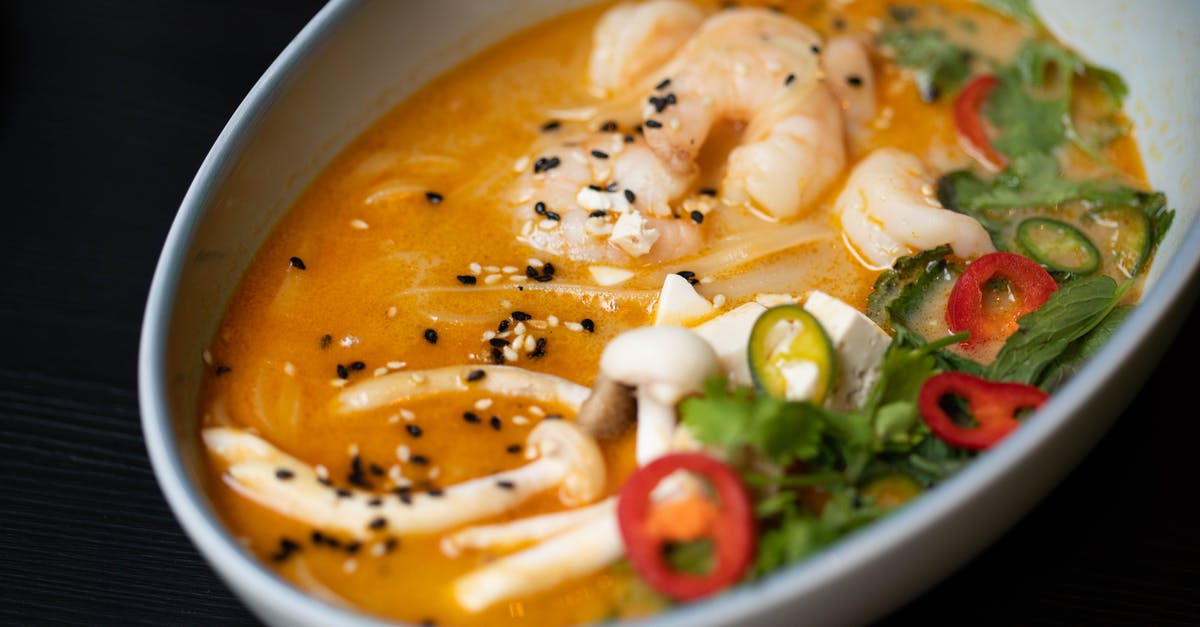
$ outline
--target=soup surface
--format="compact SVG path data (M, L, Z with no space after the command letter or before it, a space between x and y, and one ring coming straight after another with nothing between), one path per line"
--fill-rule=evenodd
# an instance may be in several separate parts
M389 513L396 507L420 508L457 493L452 486L534 464L531 432L546 421L574 422L579 397L482 385L504 376L499 365L548 374L584 387L594 385L602 352L620 333L665 321L692 327L756 301L766 307L805 300L815 290L866 313L879 280L901 259L950 242L954 253L938 255L952 278L994 247L1036 246L1063 293L1077 276L1110 276L1127 287L1113 303L1134 304L1147 255L1130 258L1126 214L1096 210L1137 203L1090 195L1091 187L1032 182L1049 158L1051 179L1098 184L1107 193L1148 193L1133 134L1111 95L1112 78L1057 47L1031 52L1027 41L1054 42L1034 23L994 12L975 2L785 1L762 5L762 14L804 25L817 38L812 55L828 64L790 74L767 55L758 66L716 65L691 74L643 47L636 56L651 67L608 90L597 84L592 54L612 2L571 12L513 35L420 89L356 139L316 178L264 244L245 274L211 343L199 409L210 454L208 492L233 534L281 576L317 598L382 617L442 625L563 625L657 612L671 604L621 558L469 609L456 594L456 582L528 544L448 549L447 536L457 529L571 510L554 485L468 519L411 531ZM925 247L897 235L901 249L854 238L843 205L847 190L902 206L907 197L855 169L871 155L891 156L904 177L919 175L889 148L901 149L927 170L919 198L940 212L936 197L988 228L976 251L964 231ZM814 119L831 114L836 125L806 145L803 130L757 160L734 157L739 147L771 133L758 116L773 101L742 93L707 125L687 118L687 89L718 92L765 69L822 97L791 104ZM968 101L974 79L1030 59L1025 65L1051 75L1031 93L1037 107L1065 106L1069 128L1045 128L1001 87L976 87L976 107ZM650 154L667 161L654 133L679 129L660 120L706 126L683 151L691 169L655 190L652 169L632 164L633 155ZM604 481L592 502L617 494L638 465L636 429L597 439ZM893 336L900 321L930 342L955 332L945 314L949 280L924 301L877 322ZM221 428L258 438L286 456L260 459L282 488L264 489L236 471L238 446L212 438ZM814 181L782 200L738 182L774 172L774 160L797 160ZM945 358L992 364L1006 343L1000 340L945 346ZM345 529L336 521L351 503L381 511L363 528ZM695 2L701 20L750 10L756 3ZM1020 288L985 289L984 312L1021 299ZM841 40L859 44L865 67L828 60ZM621 240L623 216L656 202L640 216L657 220ZM814 516L832 495L818 488L793 495ZM321 512L290 492L303 479L322 491ZM867 490L870 471L853 482L878 505L913 494ZM668 19L641 46L694 32ZM1095 243L1097 269L1070 270L1089 255L1075 234ZM893 230L900 218L871 214L865 222ZM1020 219L1051 217L1049 235ZM914 494L937 481L911 473ZM646 187L633 189L622 171L647 177ZM971 141L971 110L985 143ZM761 555L750 579L769 571ZM668 276L685 279L667 294ZM451 385L436 380L452 366Z

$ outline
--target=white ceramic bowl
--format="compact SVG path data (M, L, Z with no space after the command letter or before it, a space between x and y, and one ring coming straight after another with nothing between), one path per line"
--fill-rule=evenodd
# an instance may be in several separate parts
M242 272L270 229L311 178L360 131L420 85L512 31L586 1L536 0L407 2L334 0L312 20L261 78L229 121L194 179L166 241L149 296L140 347L139 384L144 435L157 478L174 513L201 553L248 607L269 624L373 626L377 621L304 595L269 570L234 540L197 484L201 474L195 410L202 353ZM1152 185L1166 193L1177 216L1149 275L1143 302L1102 352L1039 412L1038 418L918 501L811 558L753 585L647 620L646 624L702 626L787 623L799 613L812 625L858 624L875 619L923 591L991 542L1058 482L1107 428L1134 395L1169 342L1193 298L1200 267L1200 116L1200 41L1191 30L1200 22L1200 1L1046 0L1035 3L1051 29L1094 61L1122 73L1132 90L1127 107L1134 121Z

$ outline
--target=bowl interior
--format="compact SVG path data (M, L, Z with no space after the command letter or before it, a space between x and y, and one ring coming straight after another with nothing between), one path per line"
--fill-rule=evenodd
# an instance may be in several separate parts
M371 621L302 595L262 566L228 534L197 485L201 472L196 437L196 404L204 350L246 265L275 223L312 178L345 145L383 113L427 81L512 32L587 0L523 0L362 3L336 0L324 8L267 71L231 119L199 171L180 208L156 271L144 320L139 370L143 425L153 466L172 509L204 556L250 607L269 622L304 625ZM838 623L863 621L890 609L941 576L1014 520L1082 454L1109 422L1078 420L1087 406L1113 419L1136 390L1095 393L1119 380L1118 364L1135 359L1152 359L1168 337L1147 342L1166 315L1190 304L1189 284L1200 265L1199 187L1200 138L1200 41L1187 28L1200 22L1200 2L1161 0L1151 6L1129 0L1043 0L1035 3L1050 29L1097 64L1115 69L1129 82L1131 96L1127 102L1152 185L1166 192L1176 219L1149 274L1143 306L1102 354L1048 406L1037 429L1028 429L911 507L807 562L724 599L653 620L666 624L725 624L753 614L783 620L788 608L804 602L806 615ZM938 531L961 536L954 545L914 569L910 561L903 583L886 575L888 562L904 558L904 544ZM857 584L878 592L868 601L839 593L857 574ZM952 531L979 517L972 533ZM979 497L985 489L993 494L985 507Z

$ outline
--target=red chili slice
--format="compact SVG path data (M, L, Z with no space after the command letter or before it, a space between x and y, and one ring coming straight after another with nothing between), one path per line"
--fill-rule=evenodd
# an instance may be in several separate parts
M985 254L968 265L953 287L947 303L946 320L951 331L955 333L969 331L970 337L961 344L968 346L995 339L1007 338L1018 329L1018 319L1042 306L1059 286L1044 268L1032 260L1017 254L1002 252ZM1007 306L984 306L984 287L988 282L997 277L1007 280L1015 301Z
M946 372L929 378L923 385L918 396L918 408L925 422L934 434L952 446L974 450L981 450L992 447L1020 425L1016 417L1019 410L1039 408L1050 396L1037 387L1019 383L990 381L961 372ZM947 396L956 396L966 400L969 411L978 426L964 427L956 424L942 406L942 400Z
M968 154L993 171L1001 171L1007 161L992 146L981 117L981 110L990 93L999 83L999 79L993 75L982 75L967 84L954 102L954 120L961 143Z
M618 519L627 554L634 568L652 588L678 601L694 600L710 595L734 584L743 576L753 559L756 543L752 504L745 487L732 469L720 461L702 453L678 453L660 457L634 472L627 481L620 494L617 508ZM651 498L652 491L666 477L681 469L699 476L711 486L716 498L715 516L707 517L701 536L711 540L714 554L714 565L709 573L697 575L672 570L665 560L664 550L671 541L696 540L697 532L691 525L682 525L678 535L665 530L661 518L653 515L657 506Z

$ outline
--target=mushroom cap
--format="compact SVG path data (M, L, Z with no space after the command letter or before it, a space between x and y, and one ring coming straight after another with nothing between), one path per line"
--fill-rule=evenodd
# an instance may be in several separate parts
M613 380L602 373L595 378L590 396L583 402L576 416L575 424L593 437L606 440L619 436L636 421L637 409L633 387Z
M567 469L560 484L559 499L565 506L572 507L592 502L603 495L606 481L606 467L602 452L594 440L581 429L573 424L562 420L544 420L535 427L527 437L526 443L540 458L557 460L565 464Z
M606 347L600 359L600 371L604 376L623 384L638 387L649 387L659 391L655 395L665 402L674 402L688 394L702 391L704 382L719 373L718 357L709 343L696 333L683 327L666 325L632 329L616 337Z

